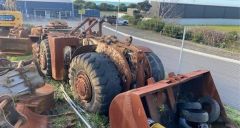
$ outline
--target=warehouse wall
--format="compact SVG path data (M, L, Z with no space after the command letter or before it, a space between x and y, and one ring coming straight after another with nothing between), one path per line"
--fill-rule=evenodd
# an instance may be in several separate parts
M175 18L179 17L184 18L215 18L234 19L240 19L240 8L238 7L231 7L217 6L201 5L185 4L167 3L161 3L152 1L151 3L152 5L152 9L149 11L153 14L151 15L155 15L154 12L156 12L161 8L168 7L172 7L171 11L177 12L177 14L176 16L172 15L170 15L166 18ZM161 5L160 6L160 8L157 6L157 3ZM174 5L174 7L169 5ZM159 11L159 15L161 12Z
M63 12L71 12L72 10L72 3L56 2L47 2L31 1L17 1L17 6L19 11L20 10L25 16L26 14L26 12L29 16L33 16L37 14L38 15L45 15L45 11L48 11L50 13L54 13L62 11Z

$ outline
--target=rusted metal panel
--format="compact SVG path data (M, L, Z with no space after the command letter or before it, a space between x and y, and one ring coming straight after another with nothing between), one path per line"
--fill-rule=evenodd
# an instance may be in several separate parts
M35 92L30 95L24 95L18 98L19 102L17 103L23 103L23 104L34 112L41 114L41 113L46 112L53 108L54 106L54 89L51 85L47 84L44 85L44 86L35 90Z
M4 95L5 94L13 96L16 96L30 93L35 89L40 87L44 85L44 81L42 77L39 74L36 66L34 65L36 64L31 64L26 66L12 70L0 77L0 82L1 80L0 87L0 94Z
M64 49L67 45L68 46L76 47L80 45L79 43L79 39L75 37L64 37L60 36L54 37L55 36L50 36L48 37L50 49L51 55L51 61L52 73L52 77L56 80L63 80L64 76Z
M4 54L9 55L15 55L31 53L32 49L31 51L32 47L31 48L32 43L31 40L27 38L21 38L5 37L0 37L0 55Z
M127 92L118 95L114 98L110 106L109 118L110 126L112 128L148 128L147 121L147 116L145 112L140 98L136 95L132 93Z
M17 112L22 116L24 117L24 123L18 128L47 128L48 126L48 117L46 116L37 114L31 111L26 105L21 103L17 103L16 108Z

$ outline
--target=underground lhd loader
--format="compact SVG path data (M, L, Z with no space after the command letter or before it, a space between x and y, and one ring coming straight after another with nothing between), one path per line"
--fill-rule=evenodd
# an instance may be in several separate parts
M140 87L145 85L148 78L153 77L157 81L165 79L165 74L162 62L151 50L145 47L133 45L131 37L123 41L118 40L115 36L102 36L102 26L103 20L88 18L77 27L67 34L53 32L46 35L41 41L34 53L41 68L42 73L56 80L68 80L73 92L75 98L79 100L81 105L89 112L97 112L103 114L107 114L108 112L109 106L113 98L120 93L131 89ZM93 31L93 27L97 25L98 24L98 31ZM84 25L86 29L81 29Z

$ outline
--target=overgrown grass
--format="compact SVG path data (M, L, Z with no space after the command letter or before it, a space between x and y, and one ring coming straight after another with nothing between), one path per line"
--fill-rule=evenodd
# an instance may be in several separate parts
M61 84L63 84L65 88L66 93L72 98L70 99L74 99L71 90L70 85L65 83L66 82L51 80L53 79L45 79L47 83L53 85L55 90L54 95L55 100L56 104L55 109L56 110L60 113L63 113L74 112L65 100L60 89ZM54 119L52 123L52 126L55 128L62 128L67 124L69 123L69 120L75 120L75 125L71 127L74 128L85 128L85 127L79 118L74 114L75 115L71 117L67 116L60 116ZM109 124L108 119L106 116L100 115L96 113L87 113L87 115L85 115L86 118L93 127L94 125L94 128L104 128L109 127ZM77 101L74 102L79 105Z
M232 108L233 107L227 106L225 106L225 109L228 116L231 121L239 128L240 128L240 111L237 110Z
M29 55L15 56L7 56L6 58L10 60L11 61L15 61L28 60L32 59L32 54L29 54Z
M210 25L208 26L188 26L191 28L206 28L212 30L224 32L228 32L235 31L239 33L240 33L240 26L229 26L225 25L224 27L224 25L222 26L218 25L220 26L216 25Z

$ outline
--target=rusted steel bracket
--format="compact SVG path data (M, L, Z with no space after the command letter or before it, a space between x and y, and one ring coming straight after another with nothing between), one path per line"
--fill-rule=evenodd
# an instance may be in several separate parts
M51 55L51 61L52 73L52 77L56 80L63 80L64 76L64 49L67 45L68 46L76 47L80 45L79 43L79 39L75 37L61 37L50 36L49 39L49 43Z

